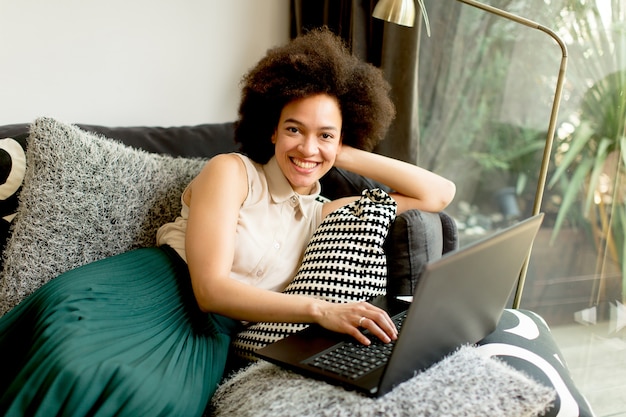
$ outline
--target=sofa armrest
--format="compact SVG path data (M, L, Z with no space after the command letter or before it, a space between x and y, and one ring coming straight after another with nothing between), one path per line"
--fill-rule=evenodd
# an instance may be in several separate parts
M426 264L440 257L444 254L458 247L458 236L455 223L445 212L433 213L416 210L410 210L397 216L391 227L385 243L385 250L387 257L388 278L387 287L388 294L395 295L412 295L415 289L420 276Z
M417 210L410 210L397 216L390 228L384 247L386 253L388 273L387 282L387 293L393 295L412 295L420 275L427 263L439 258L444 254L458 247L458 235L456 225L453 219L444 212L433 213ZM359 195L363 189L380 188L388 192L390 188L368 178L337 168L333 168L321 179L322 195L332 200L351 195Z

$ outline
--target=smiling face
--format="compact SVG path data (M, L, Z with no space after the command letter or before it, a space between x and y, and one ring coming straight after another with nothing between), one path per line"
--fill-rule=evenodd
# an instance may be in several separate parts
M336 99L326 94L320 94L292 101L283 107L276 130L272 137L272 141L275 145L275 155L279 166L296 193L303 194L309 194L312 190L315 183L332 168L341 146L341 137L342 119L340 109Z

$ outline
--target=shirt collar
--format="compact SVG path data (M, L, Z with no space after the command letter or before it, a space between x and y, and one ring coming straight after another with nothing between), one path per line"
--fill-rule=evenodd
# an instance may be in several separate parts
M293 207L298 206L302 214L307 218L307 213L302 207L303 201L316 200L321 191L321 185L317 180L310 195L302 195L295 192L280 168L274 155L263 167L267 180L269 192L274 203L282 203L287 201L291 201Z

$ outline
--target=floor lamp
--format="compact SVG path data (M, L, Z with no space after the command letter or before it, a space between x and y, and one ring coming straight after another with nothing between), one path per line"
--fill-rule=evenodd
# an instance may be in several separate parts
M487 12L543 32L556 41L561 50L560 66L556 84L554 97L542 159L532 212L533 216L540 212L547 176L549 162L553 143L565 76L567 61L567 48L563 41L555 32L548 28L530 20L488 5L472 0L455 0ZM373 11L373 16L390 22L405 26L413 26L415 19L415 5L414 0L380 0ZM528 268L529 257L527 257L521 270L513 302L513 308L519 308ZM422 10L422 14L426 19L423 0L417 0Z

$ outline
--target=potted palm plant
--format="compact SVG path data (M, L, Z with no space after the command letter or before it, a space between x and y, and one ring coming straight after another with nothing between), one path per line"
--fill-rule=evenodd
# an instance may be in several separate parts
M523 211L528 215L535 197L532 185L536 184L537 178L536 167L540 162L545 144L545 132L540 130L507 123L496 123L491 125L484 131L487 138L479 151L470 151L469 156L478 163L483 172L481 185L483 189L495 186L496 189L486 190L494 195L498 206L505 217L514 215L521 216ZM512 209L512 198L521 206L516 210ZM496 177L501 181L493 181Z
M578 0L563 0L563 8L556 19L562 20L557 23L569 40L568 48L578 64L568 75L570 85L582 93L572 93L572 101L579 96L579 106L570 121L568 134L561 137L555 154L556 168L548 186L562 189L562 199L554 226L552 237L553 242L566 223L581 221L592 233L599 252L599 259L612 260L620 271L622 302L626 297L626 129L626 36L623 19L623 3L600 0L585 2Z
M582 213L589 225L599 249L606 252L607 257L617 263L621 269L622 283L622 299L626 294L626 145L626 70L620 70L612 73L597 82L583 94L580 109L579 122L571 134L564 138L561 145L561 157L556 170L549 184L553 186L560 182L564 190L562 203L554 226L553 239L557 236L567 217L575 208L582 208ZM577 207L578 197L581 189L584 193L584 203Z

